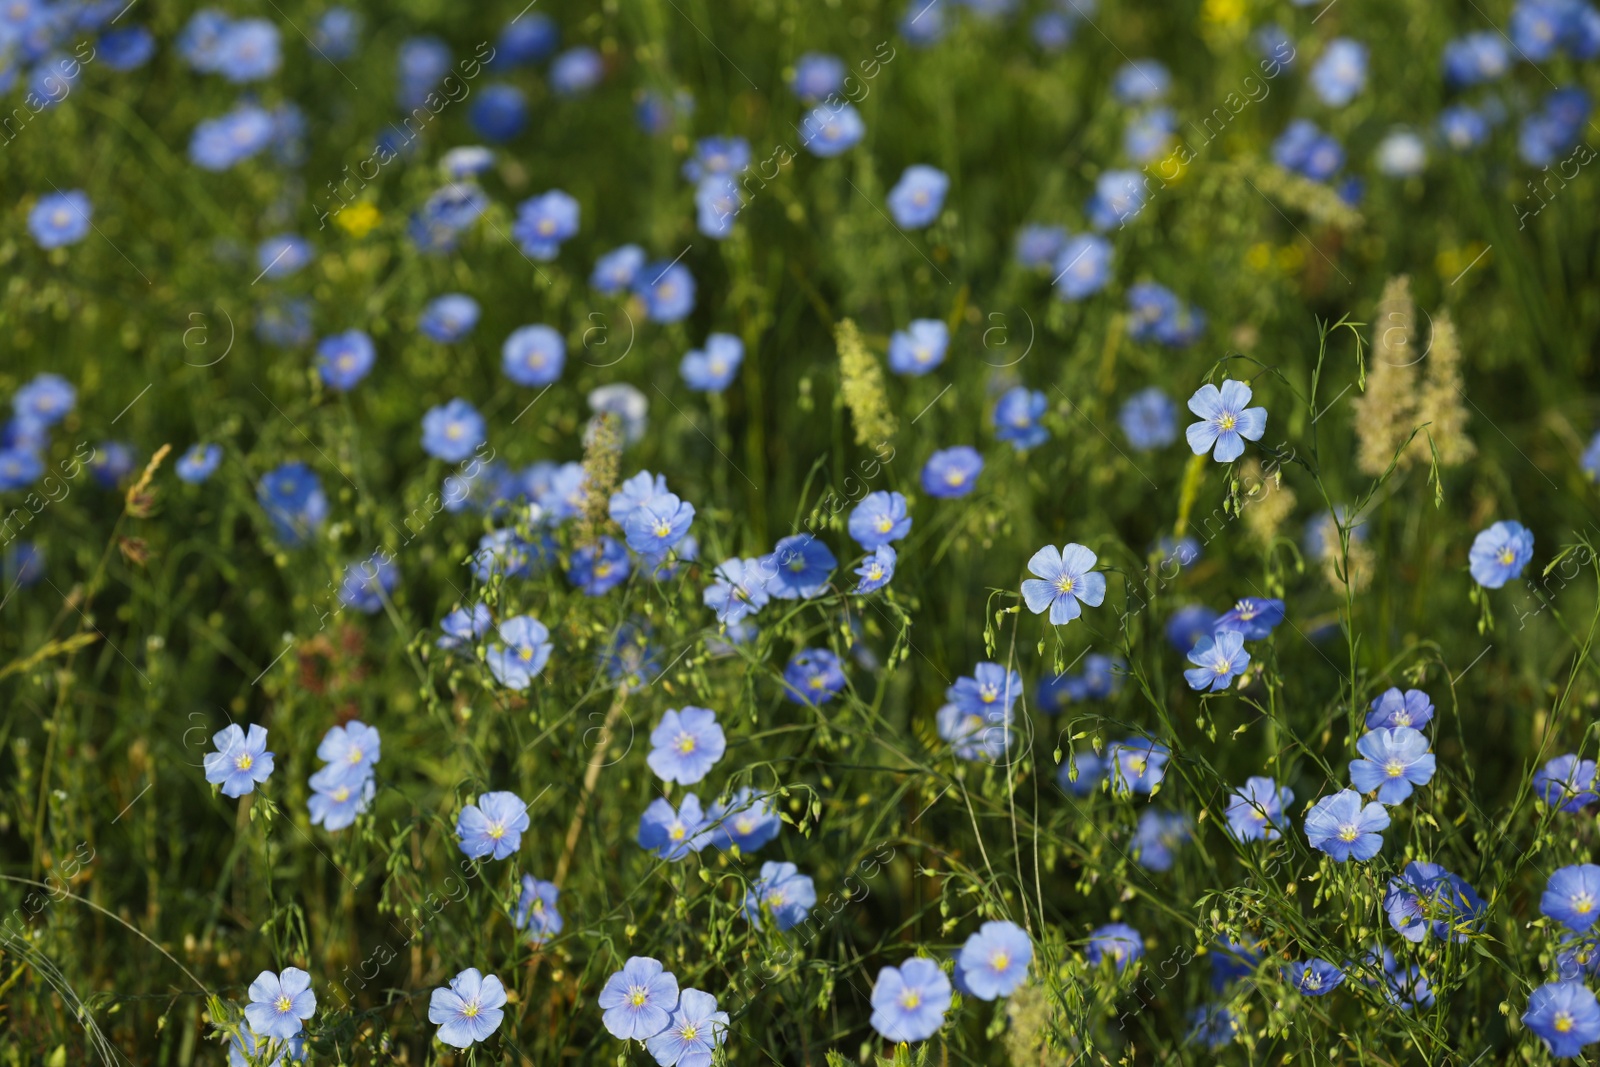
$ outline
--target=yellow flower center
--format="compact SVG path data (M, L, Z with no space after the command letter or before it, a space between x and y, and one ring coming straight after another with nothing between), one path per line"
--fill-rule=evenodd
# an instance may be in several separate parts
M1145 758L1140 757L1130 760L1128 764L1129 769L1133 771L1136 776L1143 775L1147 768L1147 762Z
M1340 840L1347 843L1355 841L1359 835L1358 829L1353 823L1340 828L1338 835Z
M959 471L952 471L946 475L946 483L952 486L957 486L962 484L964 480L964 475Z
M1396 726L1404 726L1409 727L1412 721L1410 716L1407 712L1401 711L1392 716L1392 720Z
M1009 954L1004 951L998 951L993 954L990 959L991 967L996 971L1003 971L1009 966L1010 960Z
M498 840L505 836L506 830L504 826L497 822L490 824L488 831L488 836L494 840Z
M814 676L809 681L809 687L814 690L819 690L823 688L825 684L824 678L820 676Z
M887 533L892 529L893 521L889 515L884 515L879 517L876 524L878 532L883 533Z
M1385 766L1385 771L1388 777L1395 778L1399 777L1405 772L1405 766L1402 761L1395 759L1391 759Z
M1515 560L1515 554L1513 550L1510 546L1506 546L1498 553L1498 560L1501 564L1509 566L1513 564Z
M339 803L345 802L350 797L350 790L348 786L341 785L336 789L332 795L334 800Z
M874 562L870 564L867 576L868 581L876 581L881 579L884 573L882 566Z
M464 428L458 423L451 423L446 430L446 436L453 440L458 439L464 435Z
M465 1018L475 1018L479 1013L480 1007L477 1001L469 1001L463 1007L461 1013Z
M695 751L696 745L695 737L685 733L680 736L676 743L676 747L680 753L689 754Z
M1062 575L1057 580L1055 584L1059 592L1064 593L1070 593L1074 591L1075 584L1074 577L1067 575Z
M1557 1032L1564 1033L1570 1032L1574 1025L1574 1019L1568 1012L1558 1012L1553 1021L1554 1028Z
M671 535L671 525L667 520L658 518L655 523L653 529L654 534L659 538L665 538Z
M686 831L684 827L680 822L672 826L669 830L669 835L673 841L677 841L682 840L686 835Z
M353 765L360 763L364 755L363 751L359 748L352 748L347 756L347 762Z
M237 757L236 762L237 769L242 770L248 770L253 766L254 758L248 753L243 753Z
M1573 899L1574 910L1581 915L1585 915L1592 911L1595 903L1593 898L1587 894L1580 894Z
M596 578L603 578L608 577L612 570L611 564L602 561L596 564L594 570L594 574Z
M534 656L534 650L530 647L524 647L518 651L519 658L526 662L531 662Z
M1237 421L1236 416L1230 413L1225 413L1217 418L1217 422L1219 429L1223 431L1230 431L1236 428Z
M554 221L549 219L543 219L538 224L538 230L541 235L547 236L553 233L556 228Z
M685 1024L680 1031L680 1035L684 1041L689 1041L696 1039L698 1032L698 1028L693 1024Z
M648 996L645 990L641 987L631 987L629 994L629 1000L632 1005L636 1007L642 1006L646 1003Z
M274 1003L275 1010L280 1013L287 1013L292 1010L292 1002L288 996L280 993L280 995Z
M917 1008L920 1004L922 998L919 991L913 990L907 990L903 995L901 1001L902 1006L909 1010Z

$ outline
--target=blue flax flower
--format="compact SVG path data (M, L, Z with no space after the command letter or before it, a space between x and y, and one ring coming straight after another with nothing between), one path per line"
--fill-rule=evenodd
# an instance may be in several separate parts
M424 308L417 324L422 333L433 340L442 343L450 343L460 340L473 330L480 316L480 308L476 300L463 294L447 294L430 301Z
M625 546L611 537L601 537L597 543L585 545L575 551L570 559L567 575L572 584L590 597L602 596L626 580L631 570L631 564Z
M708 820L711 825L714 844L725 850L737 845L742 853L755 852L776 838L781 830L782 822L771 799L766 795L756 795L750 787L742 787L727 801L719 800L713 803Z
M887 1040L895 1043L927 1040L943 1027L945 1013L953 1000L950 981L936 962L922 957L912 957L899 967L887 966L880 970L871 994L872 1014L870 1021L874 1029Z
M626 291L631 287L647 259L646 251L638 245L628 244L619 247L598 257L590 276L590 285L604 295L613 295Z
M1527 1011L1522 1016L1523 1023L1544 1040L1552 1055L1561 1058L1573 1058L1581 1055L1583 1047L1600 1041L1600 1004L1594 994L1578 981L1560 981L1541 986L1530 995Z
M1193 1009L1188 1016L1191 1027L1185 1038L1185 1044L1200 1045L1213 1052L1218 1051L1235 1041L1241 1026L1231 1011L1220 1005L1205 1005Z
M578 201L562 190L552 190L524 201L518 207L518 214L510 232L523 253L536 260L547 261L555 258L562 242L578 232L580 210Z
M858 143L865 134L865 125L857 109L849 103L830 101L814 108L801 123L801 144L814 155L825 158L838 156Z
M381 737L378 730L356 719L346 724L334 726L325 734L316 751L317 757L338 769L335 773L347 780L359 780L372 775L374 766L381 758Z
M991 414L991 421L998 439L1010 442L1019 453L1038 446L1050 439L1050 432L1039 423L1049 406L1044 392L1016 386L1001 396Z
M542 673L554 648L548 639L548 629L536 619L526 614L508 618L499 624L498 633L503 644L498 644L488 651L486 658L490 671L501 685L514 690L524 690L530 686L533 678Z
M490 609L481 602L474 605L470 610L458 607L450 612L441 620L440 627L443 635L435 642L439 648L449 650L467 649L471 644L482 639L487 633L492 621Z
M526 874L521 879L521 891L514 921L515 929L527 930L530 944L536 946L543 945L563 930L564 920L557 908L560 890L551 882L538 880Z
M864 549L871 550L907 536L912 528L912 519L908 516L906 498L898 492L875 491L864 498L852 511L848 520L848 532Z
M1164 447L1176 440L1177 405L1159 388L1152 386L1135 393L1127 400L1119 411L1119 423L1132 446L1137 449L1147 451Z
M837 562L830 550L809 532L785 537L778 542L773 553L763 558L762 563L769 576L766 586L769 596L787 600L815 597L824 591Z
M445 404L429 409L422 421L422 447L429 455L449 463L458 463L468 458L486 439L485 423L482 417L467 400L457 397Z
M784 671L784 697L791 702L811 706L817 706L831 701L847 684L839 659L832 651L825 648L802 649L793 655Z
M752 159L749 142L743 137L713 136L700 139L696 144L694 156L684 163L682 170L684 178L692 182L698 182L709 175L731 176L747 170Z
M339 592L340 603L364 613L374 614L382 610L385 600L391 598L399 582L399 570L389 555L380 552L365 560L349 564L344 573Z
M1293 800L1294 794L1291 788L1278 786L1274 779L1267 777L1250 777L1244 786L1234 791L1225 812L1231 833L1241 841L1278 840L1284 823L1285 809Z
M1159 872L1170 870L1174 862L1176 850L1192 839L1192 823L1184 814L1148 808L1141 813L1129 852L1133 859L1145 868Z
M520 848L521 834L531 826L526 804L514 792L498 791L481 794L476 805L466 805L458 816L456 830L461 851L471 858L478 859L490 856L497 861L513 855Z
M1091 751L1081 751L1072 754L1062 761L1057 773L1057 784L1063 791L1078 797L1088 796L1106 779L1109 767L1108 761Z
M303 1021L314 1016L317 1000L311 989L311 976L303 969L287 967L280 973L263 970L248 988L249 1003L244 1010L246 1018L255 1033L266 1038L289 1039L297 1037L303 1029Z
M352 777L346 767L330 763L311 776L308 782L313 793L308 800L311 825L320 825L330 832L335 832L351 826L358 816L366 811L375 794L374 778L369 769L364 777Z
M1593 864L1580 864L1560 868L1551 876L1541 897L1540 908L1542 914L1561 923L1569 929L1580 934L1587 932L1600 916L1600 867Z
M304 1058L304 1031L285 1041L263 1037L255 1032L246 1021L228 1044L229 1067L257 1067L263 1063L268 1067L283 1067L287 1064L299 1064Z
M1078 618L1084 605L1098 608L1103 602L1106 589L1106 576L1093 570L1098 558L1092 551L1077 543L1067 543L1059 549L1052 545L1047 545L1037 551L1029 561L1028 569L1035 577L1022 581L1021 592L1028 609L1037 615L1048 611L1051 625L1064 625Z
M1096 234L1082 234L1070 238L1059 253L1054 266L1056 273L1054 283L1058 297L1070 301L1081 300L1102 290L1110 280L1113 251L1111 244L1104 238Z
M722 1045L727 1035L729 1020L728 1013L718 1010L716 997L697 989L687 988L682 990L676 1008L672 1011L667 1026L659 1033L645 1040L646 1047L660 1067L711 1067L716 1049Z
M256 488L256 498L277 532L279 539L289 545L303 544L328 519L328 500L322 490L322 481L303 462L286 462L283 466L266 473Z
M321 339L317 347L318 372L325 385L340 392L348 391L366 377L375 363L375 348L370 336L363 331L354 329Z
M628 546L648 560L660 560L683 540L693 522L695 511L694 507L670 492L653 496L649 502L634 509L624 525Z
M566 357L565 342L559 332L549 326L536 324L520 327L508 336L502 347L502 369L507 378L518 385L529 387L541 387L549 385L561 377Z
M1217 462L1232 462L1244 452L1244 440L1257 441L1263 436L1267 419L1265 407L1247 408L1252 396L1250 385L1229 379L1223 382L1221 389L1211 384L1204 385L1189 399L1188 408L1202 420L1191 424L1186 429L1186 438L1194 454L1201 455L1210 450Z
M1009 713L1023 690L1023 682L1019 673L992 662L981 662L974 668L973 676L962 676L946 691L946 699L957 706L962 713L968 715L985 715L999 711Z
M491 83L483 87L469 106L468 119L474 129L485 139L492 142L505 142L515 137L525 128L528 113L526 97L520 88L504 83Z
M19 419L29 420L45 427L54 425L74 409L76 402L76 391L68 381L59 375L46 372L37 375L17 390L13 398L13 408Z
M1419 967L1412 966L1405 969L1397 969L1385 976L1382 986L1385 999L1403 1011L1430 1007L1434 1004L1436 996L1428 980Z
M206 755L203 761L207 782L220 785L222 794L234 798L254 791L255 785L266 781L274 771L274 753L266 751L267 729L258 725L250 725L248 735L236 724L231 724L213 736L216 751Z
M1331 107L1345 107L1364 87L1367 79L1368 51L1366 46L1348 38L1336 38L1329 42L1312 68L1309 76L1312 87L1322 102Z
M792 91L805 103L815 103L843 89L848 72L843 60L830 53L806 52L797 59L789 84Z
M578 46L569 49L556 56L549 67L549 82L556 95L564 97L575 97L585 94L599 84L604 74L604 60L597 50L587 46Z
M1434 707L1426 692L1414 689L1403 691L1396 687L1391 687L1372 701L1366 720L1366 726L1370 729L1404 727L1420 729L1432 720Z
M1532 532L1521 524L1513 521L1499 521L1477 534L1469 552L1470 574L1482 587L1493 589L1501 588L1509 581L1519 577L1532 557L1534 540Z
M464 1049L485 1040L499 1028L503 1018L503 1008L508 999L502 981L494 975L483 975L475 968L466 968L452 978L448 986L436 988L431 993L428 1015L429 1022L438 1026L437 1036L440 1041L451 1046Z
M1301 994L1312 996L1325 996L1344 982L1346 976L1338 967L1325 959L1314 958L1310 960L1293 963L1286 970L1286 977Z
M1189 661L1197 665L1184 671L1185 678L1192 689L1215 692L1225 690L1231 685L1235 677L1244 673L1252 658L1243 648L1244 635L1235 630L1218 630L1211 636L1201 637L1188 655Z
M770 596L767 590L768 575L760 558L740 558L727 559L715 569L713 584L703 592L703 603L714 610L720 623L727 626L737 625L768 603Z
M920 376L929 372L944 361L949 345L949 329L941 319L915 319L903 330L896 330L891 334L888 351L888 361L891 370L898 374Z
M622 970L612 973L596 1000L603 1013L602 1022L609 1033L622 1040L636 1039L642 1041L655 1036L668 1026L671 1012L678 1003L679 991L676 977L657 960L649 957L630 957Z
M665 476L653 475L647 471L641 471L623 482L621 488L612 495L608 503L608 512L613 521L624 528L636 510L649 504L657 498L669 495Z
M887 195L890 213L897 225L909 229L921 229L933 223L941 210L949 184L949 178L944 172L932 166L917 164L906 168L899 180Z
M1372 801L1363 806L1360 794L1348 789L1317 801L1305 820L1305 830L1310 844L1340 863L1352 858L1358 861L1368 861L1380 851L1383 843L1381 831L1388 827L1390 820L1383 805Z
M1121 972L1144 955L1144 943L1141 935L1135 928L1123 923L1112 923L1097 928L1091 934L1086 953L1089 966L1098 969L1106 959L1113 961L1117 971Z
M1030 937L1022 928L1009 921L989 921L969 937L957 954L956 965L966 992L982 1000L991 1001L1014 992L1025 981L1034 952Z
M697 392L720 393L730 385L740 369L744 355L744 345L738 337L724 333L710 333L703 349L692 350L683 357L680 366L680 375L689 388Z
M762 864L758 879L751 884L745 898L744 911L750 921L760 923L763 913L770 914L778 930L786 931L804 922L817 900L813 879L800 873L794 863L769 861Z
M682 860L691 852L699 852L710 841L701 801L695 793L687 793L676 811L665 798L656 798L641 816L636 838L639 845L663 859L674 861Z
M1014 259L1022 267L1037 270L1049 268L1056 260L1068 237L1067 231L1061 227L1030 224L1019 229L1015 238Z
M1171 76L1166 67L1157 60L1145 58L1129 61L1115 72L1112 83L1112 92L1119 102L1126 104L1145 103L1163 98L1171 87Z
M1238 631L1246 641L1265 639L1285 618L1285 605L1282 600L1250 597L1244 597L1237 601L1232 609L1218 617L1214 625L1214 632Z
M29 230L41 248L52 249L76 243L86 237L91 225L92 206L86 194L79 190L47 194L37 202L29 216Z
M1389 880L1383 903L1392 927L1408 941L1419 944L1431 932L1440 939L1452 939L1464 943L1468 937L1467 927L1479 919L1486 905L1467 882L1437 864L1414 861L1408 863L1401 876Z
M947 703L937 711L936 724L940 737L951 744L954 753L958 758L970 761L997 760L1004 756L1011 744L1013 715L1010 702L989 709L967 710L955 703Z
M701 781L726 751L725 735L717 721L715 712L702 707L686 706L680 710L669 708L651 734L652 750L647 758L647 763L657 776L666 781L687 785Z
M934 452L922 469L920 478L923 489L931 496L942 499L960 498L971 492L984 465L984 461L974 448L967 446L956 446L951 448Z
M869 554L855 572L861 579L853 593L860 595L872 593L885 587L893 578L897 561L897 552L889 545L880 545Z
M648 264L640 268L633 281L632 290L644 302L647 316L651 321L663 323L677 322L685 317L693 310L696 294L696 282L686 265L678 262Z
M1362 758L1350 762L1349 769L1351 783L1359 793L1369 793L1376 790L1379 801L1386 805L1398 804L1409 798L1415 786L1427 785L1436 771L1436 758L1429 750L1428 738L1419 731L1406 726L1369 731L1356 743Z
M1170 752L1166 746L1149 739L1136 737L1112 744L1108 753L1113 793L1121 794L1134 793L1151 794L1164 777L1166 764L1170 758Z
M175 472L181 481L191 484L202 484L218 469L223 453L219 445L197 443L189 448L175 465Z
M1558 807L1561 812L1575 813L1592 804L1600 798L1595 789L1596 762L1592 760L1580 760L1576 754L1568 754L1549 760L1533 777L1533 787L1548 806Z

